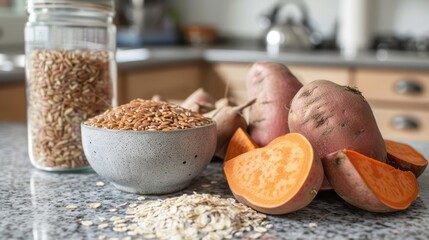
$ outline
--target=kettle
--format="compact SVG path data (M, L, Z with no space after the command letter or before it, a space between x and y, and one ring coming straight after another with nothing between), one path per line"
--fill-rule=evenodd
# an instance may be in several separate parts
M269 25L265 33L265 42L268 52L276 53L284 50L297 49L301 50L306 49L312 49L320 42L320 38L316 32L312 31L308 23L305 7L301 4L293 2L275 6L271 13L267 15L265 15L263 20L265 25Z

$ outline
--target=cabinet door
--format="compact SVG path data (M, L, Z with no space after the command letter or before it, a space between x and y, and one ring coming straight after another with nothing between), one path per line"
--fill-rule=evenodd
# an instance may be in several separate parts
M193 91L202 86L201 79L201 71L200 64L196 63L183 65L167 66L147 67L143 70L131 70L120 74L119 87L118 92L119 96L119 105L130 101L136 98L150 99L153 95L158 94L165 99L183 100L193 92Z
M408 109L383 108L375 106L376 107L372 107L378 126L384 138L389 138L410 139L413 140L429 140L429 111L423 111Z
M26 121L26 90L24 81L19 83L9 83L0 85L0 121Z
M429 104L429 71L418 71L396 70L372 69L357 69L355 79L356 85L368 100L377 101L385 101L402 103L425 104Z

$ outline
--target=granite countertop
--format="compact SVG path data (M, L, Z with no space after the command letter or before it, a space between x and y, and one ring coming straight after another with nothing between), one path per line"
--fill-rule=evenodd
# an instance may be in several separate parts
M96 239L103 235L109 238L116 237L121 238L127 235L115 232L109 228L99 229L95 226L87 227L80 224L80 220L90 220L97 224L97 217L110 218L126 210L119 207L119 213L114 213L107 211L123 203L137 203L138 195L121 192L106 180L95 173L55 173L41 171L33 168L28 157L26 128L23 124L0 122L0 202L0 239ZM320 193L310 205L303 209L290 214L279 216L268 216L268 220L275 226L265 236L273 239L429 239L429 170L419 178L420 190L420 195L408 210L402 212L379 214L363 211L349 205L342 200L332 191ZM224 197L233 197L222 174L220 162L213 161L203 173L195 179L187 189L177 193L159 196L144 196L148 199L160 199L192 192L218 194ZM411 144L429 158L429 143L410 142ZM101 207L96 209L90 209L89 204L95 202L103 203ZM72 203L79 207L75 209L65 208ZM95 185L100 180L107 184L102 187ZM212 184L207 189L206 184Z
M151 47L141 48L118 48L117 55L117 60L119 71L164 64L174 64L189 61L222 62L250 63L258 61L272 61L287 64L318 65L323 66L387 68L421 70L425 70L429 69L429 53L421 53L394 51L363 51L353 57L347 57L342 55L339 51L333 50L295 50L283 51L279 53L270 53L256 41L233 41L212 46L202 47L193 47L184 45ZM7 51L0 49L0 83L24 81L24 56L22 47Z

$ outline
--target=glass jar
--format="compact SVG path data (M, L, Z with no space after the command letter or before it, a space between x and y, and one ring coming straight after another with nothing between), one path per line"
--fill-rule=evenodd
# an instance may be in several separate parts
M25 29L26 65L27 100L27 115L29 154L32 164L39 169L54 171L64 171L88 169L89 165L85 157L81 142L80 124L88 118L99 114L116 104L116 88L117 74L115 57L116 45L116 28L113 24L114 10L114 0L97 0L93 1L71 0L27 0L27 7L29 17Z

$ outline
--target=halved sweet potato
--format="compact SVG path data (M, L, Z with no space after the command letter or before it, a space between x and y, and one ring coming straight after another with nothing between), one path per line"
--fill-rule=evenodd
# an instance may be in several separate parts
M241 128L238 128L230 140L228 146L225 156L224 161L227 161L241 154L257 148L258 148L258 146L251 138L247 133L246 131Z
M276 140L264 147L255 149L242 154L224 163L224 172L230 188L237 200L249 206L258 211L270 214L283 214L292 212L300 209L308 205L314 198L319 190L323 180L323 168L320 160L310 143L303 135L296 133L291 133L280 137Z
M362 209L374 212L392 212L407 209L410 205L417 197L419 191L417 180L412 172L399 170L387 164L368 157L352 150L340 150L325 157L322 161L326 176L337 194L348 203Z
M403 143L390 140L384 140L386 146L387 154L387 159L386 163L396 168L406 171L410 171L414 173L417 178L423 173L426 168L428 164L428 160L425 159L425 157L412 147L408 145Z

